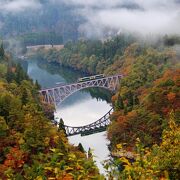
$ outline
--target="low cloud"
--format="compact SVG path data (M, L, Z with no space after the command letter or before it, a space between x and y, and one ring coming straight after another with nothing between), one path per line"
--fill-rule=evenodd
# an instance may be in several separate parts
M78 13L85 18L85 23L80 26L80 30L87 33L88 36L92 36L94 35L99 36L106 31L110 29L119 32L125 32L136 33L144 35L149 34L180 34L180 1L178 0L127 0L103 0L102 2L98 0L65 0L65 4L71 4L75 5L78 9Z
M95 0L0 0L0 13L6 12L7 13L17 13L31 10L43 7L43 3L55 4L55 6L61 6L63 3L69 6L73 7L75 15L80 15L84 19L83 23L79 26L79 31L83 33L90 37L101 37L105 34L112 34L120 32L125 32L136 33L144 35L151 34L180 34L180 0L101 0L103 1Z
M0 10L3 12L8 12L15 13L23 11L29 9L36 9L40 7L41 5L39 1L37 0L11 0L13 1L6 0L2 0L0 3Z

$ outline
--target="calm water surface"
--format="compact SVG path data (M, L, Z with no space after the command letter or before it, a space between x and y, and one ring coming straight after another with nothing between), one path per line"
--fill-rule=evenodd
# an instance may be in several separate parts
M76 126L80 126L88 124L93 122L97 120L109 111L111 108L110 104L100 98L103 92L101 89L101 93L96 93L96 98L93 98L89 91L81 91L77 92L68 98L61 104L57 108L55 114L56 119L63 118L65 125ZM28 73L30 77L34 80L38 80L39 84L43 87L50 87L55 86L57 82L61 82L68 83L77 81L77 77L82 77L83 75L77 72L72 71L72 70L60 67L57 65L51 65L44 63L38 63L35 61L28 60ZM106 132L100 133L82 137L79 135L68 137L71 144L77 145L81 142L87 152L90 146L94 151L95 159L99 168L102 173L104 172L101 162L106 159L109 153L107 147L108 141L106 138ZM107 92L104 93L107 94Z

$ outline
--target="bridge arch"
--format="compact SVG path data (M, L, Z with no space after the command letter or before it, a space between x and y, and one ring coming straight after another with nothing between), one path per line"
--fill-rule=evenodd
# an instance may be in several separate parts
M61 98L63 99L59 102L57 99L56 105L58 105L68 98L69 97L79 91L90 88L102 88L111 92L112 92L114 91L109 89L109 88L98 86L94 86L92 87L84 87L75 91L74 91L70 93L66 96L64 97L66 98Z
M84 89L94 87L98 87L106 89L114 92L119 84L119 82L122 77L122 75L113 75L115 76L110 76L92 80L87 81L83 82L79 82L65 85L62 85L51 88L42 89L40 92L40 93L42 96L44 101L48 103L53 104L56 106L57 106L61 103L67 98L76 92Z

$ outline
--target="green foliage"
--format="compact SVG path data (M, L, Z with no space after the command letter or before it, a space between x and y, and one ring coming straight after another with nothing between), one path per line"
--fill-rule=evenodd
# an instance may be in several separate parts
M7 66L4 64L0 64L0 77L4 78L7 72Z
M97 73L101 73L106 69L108 65L112 64L114 60L114 57L118 55L122 55L125 48L130 44L136 40L132 37L133 36L123 34L121 35L113 38L113 39L102 42L98 40L81 40L75 43L71 42L69 42L65 44L65 48L59 51L55 50L51 50L47 51L42 50L38 55L40 57L47 60L49 62L57 62L64 66L70 67L76 70L80 70L87 73L93 74Z
M115 109L117 110L124 109L124 104L121 96L119 94L118 97L116 101L115 102Z
M165 35L167 36L164 36L163 40L165 45L168 46L173 46L177 44L180 44L180 36L176 35L170 36Z

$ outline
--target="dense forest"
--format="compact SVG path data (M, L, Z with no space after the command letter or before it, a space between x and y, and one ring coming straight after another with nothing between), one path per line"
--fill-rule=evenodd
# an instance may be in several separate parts
M111 118L112 122L108 129L108 138L111 142L109 148L114 156L113 160L111 159L104 164L110 176L116 176L122 179L179 179L179 148L180 134L179 128L180 118L180 76L179 57L174 45L178 46L179 42L178 37L170 37L166 36L160 39L155 44L144 43L129 35L121 35L105 41L87 40L81 40L75 43L68 42L63 50L58 51L52 49L48 51L41 49L37 56L49 62L53 62L92 74L103 73L107 75L112 74L123 74L124 78L122 80L118 92L112 98L112 102L115 110ZM123 154L127 154L123 158L119 158Z
M39 33L44 32L42 33L54 32L60 36L62 37L65 42L69 40L77 40L78 36L78 27L83 18L78 17L78 15L74 16L73 10L74 10L73 6L68 6L64 3L62 2L57 5L56 3L49 3L49 2L45 0L46 1L41 1L41 8L39 9L30 9L18 12L13 12L7 13L5 9L0 12L0 27L2 23L4 25L1 27L0 36L5 38L4 39L11 37L20 36L26 34L35 33Z
M42 103L38 92L39 86L37 82L33 83L32 81L22 69L21 66L12 62L11 57L4 52L3 45L1 45L0 48L0 179L30 179L34 180L55 179L101 179L98 170L93 161L93 157L90 148L87 156L81 144L76 147L69 144L63 128L63 121L57 126L52 123L54 109L49 105Z

